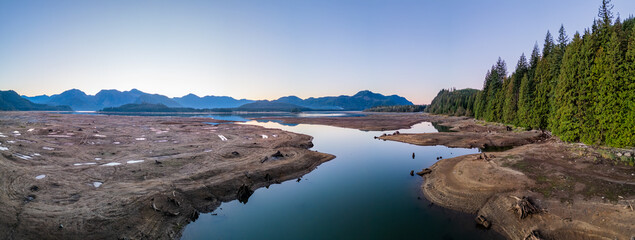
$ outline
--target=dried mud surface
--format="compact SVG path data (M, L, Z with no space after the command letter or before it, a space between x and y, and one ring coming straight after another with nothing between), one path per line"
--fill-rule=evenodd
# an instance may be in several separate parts
M46 113L2 112L0 116L0 224L0 239L178 239L185 225L198 217L199 212L211 212L222 202L238 198L246 202L253 189L300 177L335 156L308 150L312 145L310 136L256 126L227 123L216 125L207 124L212 120L203 118L66 115Z

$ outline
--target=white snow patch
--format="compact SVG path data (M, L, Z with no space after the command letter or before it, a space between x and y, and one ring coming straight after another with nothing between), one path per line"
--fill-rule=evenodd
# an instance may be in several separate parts
M101 182L93 182L93 186L96 188L100 187L103 183Z
M121 143L119 142L113 142L113 144L117 145Z
M44 175L39 175L34 178L37 180L38 180L42 179L46 177L46 175L42 174Z
M2 134L0 134L0 138L1 137L5 138L8 137Z
M103 159L98 157L93 159L96 161L99 161Z
M261 135L263 139L267 139L269 137L266 135Z
M14 156L18 157L25 160L29 160L33 158L30 156L24 155L17 153L15 153Z
M13 134L20 134L20 132L18 131L13 131Z
M8 143L15 143L15 141L10 140L8 141L6 142Z
M131 164L144 162L144 160L131 160L126 162L128 163L126 164Z
M27 130L27 132L31 132L35 130L34 128L31 128Z
M6 147L0 147L0 151L5 151L9 149Z
M32 156L42 156L38 153L33 153Z
M206 153L211 152L212 152L212 149L207 149L203 151Z
M225 136L221 135L218 135L219 138L223 141L227 141L228 140Z
M88 163L78 163L72 164L75 166L90 165L96 165L97 163L90 162Z
M275 135L271 135L274 137L278 137L278 135L274 134Z
M107 135L96 134L92 135L96 137L105 138L106 136Z
M51 151L56 149L49 147L42 147L42 149Z
M163 140L158 140L154 142L160 143L163 143L169 141L165 139L161 139Z
M71 136L66 135L62 135L54 134L52 135L47 135L47 137L53 137L64 138L68 138Z
M112 163L109 163L101 165L102 166L114 166L121 165L121 163L114 162L110 162Z
M135 138L135 140L139 141L143 141L147 139L145 138Z

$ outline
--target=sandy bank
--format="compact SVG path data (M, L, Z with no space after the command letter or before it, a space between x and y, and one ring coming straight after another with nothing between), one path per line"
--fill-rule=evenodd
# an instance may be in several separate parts
M0 179L0 231L5 239L171 239L179 237L184 226L198 217L198 213L213 211L221 202L238 198L246 202L251 192L257 188L302 176L335 156L308 150L312 145L310 136L254 126L234 124L209 125L210 119L167 117L147 117L64 115L41 113L4 113L0 114Z

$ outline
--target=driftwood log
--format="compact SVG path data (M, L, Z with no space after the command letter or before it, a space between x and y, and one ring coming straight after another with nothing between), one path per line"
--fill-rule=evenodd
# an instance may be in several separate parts
M428 168L426 168L421 171L416 173L417 175L422 176L426 174L432 173L431 172L432 170Z
M529 198L525 196L521 198L519 198L514 196L510 196L515 199L516 199L516 201L512 206L512 210L518 214L519 218L519 219L523 219L528 216L532 214L539 213L540 209L535 206L530 200Z
M475 221L480 225L487 229L489 229L491 227L491 223L482 215L480 215L476 217Z

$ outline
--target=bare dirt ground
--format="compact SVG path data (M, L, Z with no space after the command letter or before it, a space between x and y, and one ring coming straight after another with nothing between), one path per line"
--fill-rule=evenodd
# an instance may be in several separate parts
M168 117L145 117L66 115L45 113L3 112L0 116L0 228L0 239L172 239L179 237L185 225L198 217L198 212L212 212L221 202L239 198L243 203L256 188L300 177L335 156L308 150L312 145L310 136L254 126L227 123L214 126L206 123L211 119Z
M484 216L495 230L512 239L524 239L534 232L545 239L631 239L635 237L635 213L632 208L635 203L635 168L611 157L615 153L624 158L631 158L635 153L628 149L613 149L565 143L540 131L525 131L500 124L482 122L471 119L427 115L427 120L447 126L452 132L413 134L391 134L379 138L421 145L443 145L451 147L497 147L520 146L506 151L462 156L440 161L431 167L431 173L425 176L423 190L426 197L434 203L444 207ZM541 211L521 219L511 206L526 196Z

